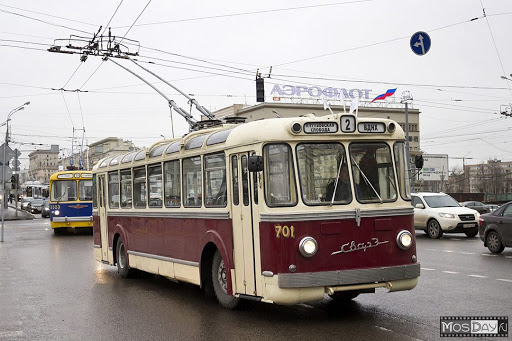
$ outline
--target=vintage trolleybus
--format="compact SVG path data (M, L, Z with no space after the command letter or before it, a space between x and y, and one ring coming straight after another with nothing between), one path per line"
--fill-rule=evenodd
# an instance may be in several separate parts
M73 170L71 171L60 171L51 175L50 180L50 215L51 227L56 235L65 231L69 228L92 229L92 171L87 171Z
M102 160L94 166L94 253L96 260L117 266L121 276L127 277L136 269L199 285L215 295L223 307L234 308L242 298L281 304L294 304L322 299L326 294L337 300L344 300L382 288L392 292L415 288L420 272L413 231L413 209L410 203L410 191L406 169L404 131L392 120L358 118L353 115L334 115L268 119L242 124L224 124L192 132L182 138L161 141L146 149Z

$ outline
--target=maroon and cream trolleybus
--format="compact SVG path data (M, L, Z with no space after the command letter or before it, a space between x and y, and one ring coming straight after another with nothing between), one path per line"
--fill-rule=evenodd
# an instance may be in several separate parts
M336 300L349 300L362 293L370 293L381 287L390 292L413 289L416 285L421 271L417 260L409 182L406 169L405 135L402 129L392 120L333 114L321 117L309 116L269 119L240 124L224 123L193 131L181 138L162 140L147 149L101 160L93 168L93 187L94 253L96 260L117 266L120 276L127 277L136 269L199 285L207 292L213 292L222 306L234 309L242 298L277 304L294 304L321 300L326 294Z

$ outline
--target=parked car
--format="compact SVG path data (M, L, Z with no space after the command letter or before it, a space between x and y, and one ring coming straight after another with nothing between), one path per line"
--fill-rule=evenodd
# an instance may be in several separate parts
M27 211L31 213L41 213L44 202L44 200L42 199L34 199L28 203L27 207Z
M467 207L475 210L482 214L490 213L491 211L489 207L481 202L477 201L466 201L461 203L461 206Z
M27 210L27 207L29 203L33 200L35 199L32 197L25 197L23 198L22 198L20 206L22 210Z
M481 225L479 228L479 235L485 246L493 253L501 253L505 247L512 247L512 201L501 206L496 210L490 213L481 216Z
M499 208L500 206L501 205L491 204L487 204L486 204L488 208L489 206L490 211L492 212Z
M50 217L49 200L45 200L43 205L41 213L42 217L43 218L48 218Z
M478 233L479 217L479 213L472 209L465 207L461 207L457 201L450 196L444 193L432 193L422 192L422 193L412 193L412 204L414 208L414 221L415 229L424 230L430 238L436 239L441 237L445 233L464 233L469 237L475 237Z

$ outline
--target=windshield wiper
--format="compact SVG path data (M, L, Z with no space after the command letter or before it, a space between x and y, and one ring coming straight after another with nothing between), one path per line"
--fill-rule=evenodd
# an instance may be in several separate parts
M369 180L365 174L361 169L357 163L354 159L352 155L351 158L354 163L360 172L363 177L364 181L368 184L377 196L379 199L381 204L382 202L383 204L383 200L382 199L374 187Z
M332 206L334 202L334 200L336 193L337 187L339 180L341 169L344 163L344 157L342 156L339 168L338 169L337 176L335 181L333 194L331 199L331 203L330 206Z

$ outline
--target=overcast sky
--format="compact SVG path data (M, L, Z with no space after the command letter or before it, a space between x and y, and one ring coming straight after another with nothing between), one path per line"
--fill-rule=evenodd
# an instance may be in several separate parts
M420 110L421 149L426 154L449 154L450 169L462 164L461 157L469 164L484 162L489 159L512 160L512 119L500 114L512 101L511 82L500 78L506 76L512 79L512 0L443 0L279 1L182 1L146 0L86 1L0 0L0 120L4 121L11 110L30 100L30 106L12 115L12 146L22 149L23 166L28 166L28 152L57 143L69 155L72 134L82 137L82 127L86 132L86 144L111 136L131 140L138 146L148 146L165 136L172 137L170 113L166 100L148 86L115 64L92 56L82 63L79 55L52 53L46 51L52 44L67 45L70 37L89 39L103 26L102 33L109 22L113 35L137 41L141 47L129 46L143 64L187 93L192 94L204 106L213 111L236 103L255 104L255 69L266 73L272 65L272 79L266 79L267 101L273 84L316 85L322 87L371 89L370 98L396 86L396 102L404 91L410 91L414 99L412 106ZM188 109L187 100L128 61L115 60L147 78L183 108ZM409 46L410 38L417 31L428 32L433 46L425 56L414 55ZM175 136L181 136L189 127L179 115L173 114ZM62 92L51 88L84 91L80 92ZM199 120L198 112L193 110L193 115ZM5 135L5 126L0 129Z

